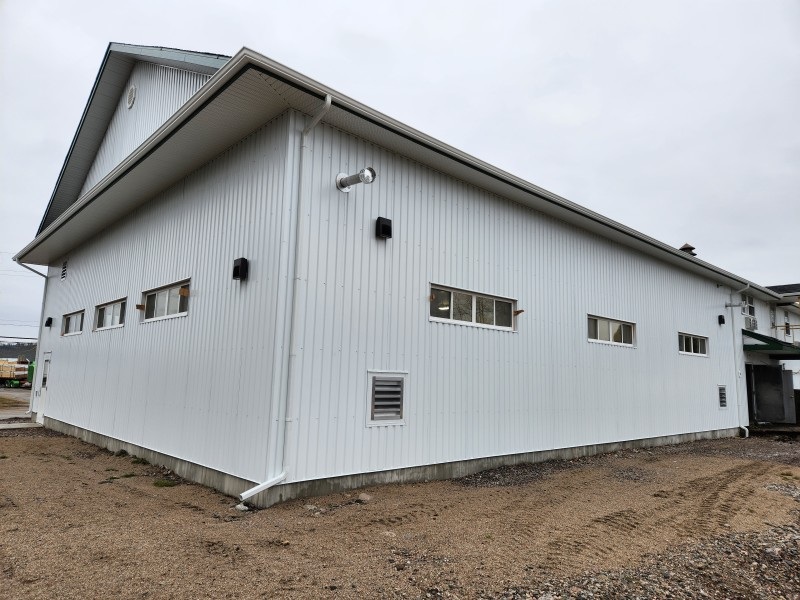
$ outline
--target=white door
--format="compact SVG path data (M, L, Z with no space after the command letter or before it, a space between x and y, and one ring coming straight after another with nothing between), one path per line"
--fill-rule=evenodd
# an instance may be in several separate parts
M43 423L47 397L47 389L51 358L51 352L44 352L43 359L41 381L38 392L37 391L39 398L38 400L37 423Z

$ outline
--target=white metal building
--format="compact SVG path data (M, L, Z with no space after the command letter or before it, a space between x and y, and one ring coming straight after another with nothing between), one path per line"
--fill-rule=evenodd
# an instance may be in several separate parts
M755 405L751 367L800 359L800 315L796 297L761 287L530 184L410 128L248 49L228 57L111 43L37 236L14 260L48 267L32 410L45 425L113 449L122 448L231 494L243 494L257 504L369 483L461 475L498 464L590 453L612 448L735 434L749 424ZM336 176L357 174L367 166L378 174L374 181L340 191ZM784 389L776 402L788 412Z

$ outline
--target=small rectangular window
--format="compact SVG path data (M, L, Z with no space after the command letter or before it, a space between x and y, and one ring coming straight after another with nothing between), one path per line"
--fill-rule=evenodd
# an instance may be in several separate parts
M708 356L708 338L684 333L679 333L678 335L679 345L679 352L683 354L690 354L704 356Z
M456 322L495 329L513 330L514 314L514 300L485 295L473 292L448 289L432 285L431 290L429 315L431 320Z
M175 316L181 316L187 314L188 310L188 302L190 285L188 281L184 281L167 287L149 291L144 293L145 317L145 321L158 319Z
M84 311L78 311L73 313L65 314L62 321L62 328L61 335L64 336L78 334L82 333L84 321Z
M587 320L588 326L588 339L591 341L604 342L621 345L633 346L634 342L634 333L635 325L632 323L615 320L589 315Z
M784 311L784 332L785 336L790 336L791 334L791 327L789 313L788 311Z
M95 315L95 330L100 330L124 326L126 303L126 299L122 299L117 301L96 306Z
M754 300L753 296L745 294L741 294L742 306L742 314L749 316L755 316L755 311Z

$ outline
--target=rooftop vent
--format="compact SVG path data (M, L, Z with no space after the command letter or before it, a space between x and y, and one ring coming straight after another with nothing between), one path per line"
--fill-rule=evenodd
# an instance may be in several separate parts
M679 250L688 254L692 256L698 255L694 252L695 248L695 247L688 243L685 243L684 245L679 248Z

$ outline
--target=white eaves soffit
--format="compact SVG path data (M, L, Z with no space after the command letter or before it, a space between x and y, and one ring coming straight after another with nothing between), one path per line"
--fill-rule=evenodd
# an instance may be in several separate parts
M256 129L290 108L309 115L319 107L328 93L332 96L332 106L322 120L328 124L466 182L685 269L727 285L743 287L750 282L689 255L479 160L390 118L249 49L244 48L224 66L172 117L122 163L60 216L15 257L20 262L45 265L57 260L74 248L218 155ZM751 289L766 298L774 299L780 295L751 283Z

